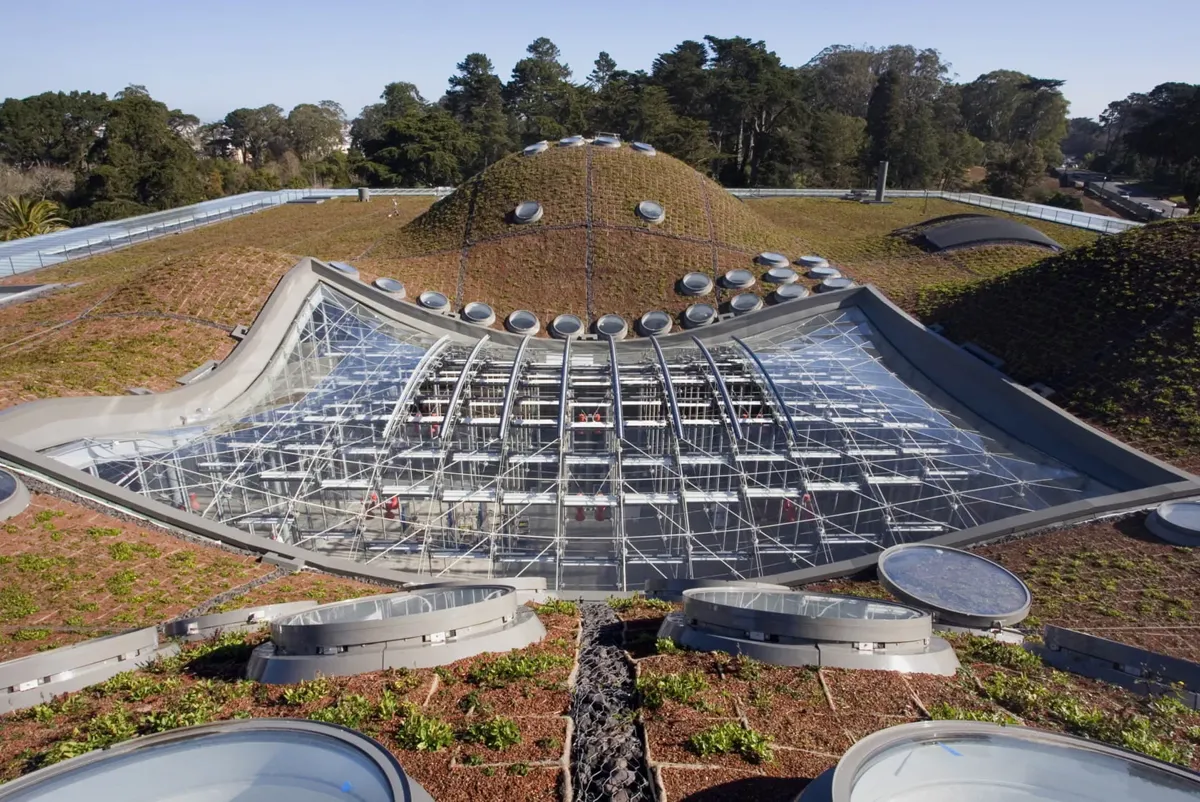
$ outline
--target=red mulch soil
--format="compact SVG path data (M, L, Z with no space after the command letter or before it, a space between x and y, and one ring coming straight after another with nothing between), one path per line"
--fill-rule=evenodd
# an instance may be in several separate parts
M399 588L369 583L306 569L255 587L219 606L212 612L218 612L256 606L306 600L313 600L323 604L367 596L398 592Z

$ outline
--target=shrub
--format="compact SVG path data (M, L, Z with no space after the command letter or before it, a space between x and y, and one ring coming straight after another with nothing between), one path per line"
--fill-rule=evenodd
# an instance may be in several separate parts
M560 599L551 599L544 603L536 606L536 612L543 614L559 614L573 616L578 614L578 606L576 602Z
M747 761L753 763L770 762L773 758L770 737L734 722L723 722L691 736L688 742L688 747L700 757L706 757L717 754L737 754Z
M660 709L667 699L683 704L689 704L699 694L709 687L700 672L686 672L682 674L669 674L661 676L643 676L638 678L636 686L642 707L652 709Z
M414 705L407 703L403 708L405 719L397 730L395 737L396 743L403 749L414 751L438 751L454 744L454 730L449 724L439 719L425 715Z
M521 742L521 735L518 725L513 720L503 717L493 717L487 721L470 725L463 734L463 739L472 743L477 743L493 750L501 750Z
M467 673L468 682L486 687L503 687L510 681L537 677L555 668L569 664L570 660L564 656L545 653L535 653L529 654L516 652L504 655L497 659L475 664Z

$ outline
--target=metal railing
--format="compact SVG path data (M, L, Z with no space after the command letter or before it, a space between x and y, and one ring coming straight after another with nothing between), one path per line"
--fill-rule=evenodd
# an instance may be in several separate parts
M306 198L352 197L357 195L357 189L290 189L246 193L164 211L74 228L40 236L0 243L0 277L19 274L73 260L97 255L165 236L228 220ZM431 196L441 197L452 192L454 188L371 189L372 195Z
M165 211L86 226L0 244L0 277L22 273L72 260L91 256L264 210L297 200L357 196L357 189L297 189L246 193ZM1140 226L1138 222L979 194L918 190L891 190L886 194L892 198L936 198L1105 233L1116 233ZM850 195L849 189L731 189L730 193L743 198L802 197L836 198ZM453 191L452 187L398 188L370 189L372 196L423 196L442 197Z
M886 198L929 198L946 200L974 206L999 210L1018 216L1049 221L1069 226L1105 233L1117 233L1141 226L1139 222L1089 213L1070 210L1052 206L973 193L948 192L935 190L888 190ZM844 197L850 195L853 190L843 189L730 189L731 194L744 198L795 197ZM867 193L867 197L873 196L873 191L857 190Z

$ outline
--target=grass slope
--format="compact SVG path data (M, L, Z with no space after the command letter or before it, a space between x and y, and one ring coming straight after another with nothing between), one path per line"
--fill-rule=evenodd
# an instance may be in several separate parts
M917 308L924 319L941 323L952 339L974 341L1006 360L1006 371L1022 382L1043 381L1059 393L1053 400L1147 450L1193 470L1200 470L1200 221L1194 218L1151 225L1043 260L1027 268L972 285L950 284L925 289Z

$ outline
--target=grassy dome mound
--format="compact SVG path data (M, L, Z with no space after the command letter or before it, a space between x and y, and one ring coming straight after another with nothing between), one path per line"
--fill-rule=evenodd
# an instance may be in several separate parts
M924 291L918 305L922 318L945 325L946 334L957 341L973 341L1006 360L1005 370L1021 382L1041 381L1057 391L1056 401L1137 445L1192 470L1200 470L1200 217L1149 225L1042 260L1036 264L971 286L941 286Z
M717 275L734 268L754 268L753 257L761 251L780 251L793 259L806 252L801 242L683 162L661 152L650 157L627 146L616 149L594 146L552 147L534 156L515 154L495 163L407 225L377 243L361 266L374 273L395 275L415 290L436 289L463 303L477 299L491 303L501 317L516 308L529 308L544 319L567 311L594 319L608 312L633 317L656 307L678 313L693 301L676 293L676 282L690 270ZM538 201L544 213L536 223L516 224L511 213L521 201ZM640 201L652 201L664 207L665 219L652 225L635 212ZM766 295L772 288L759 286L755 290Z

